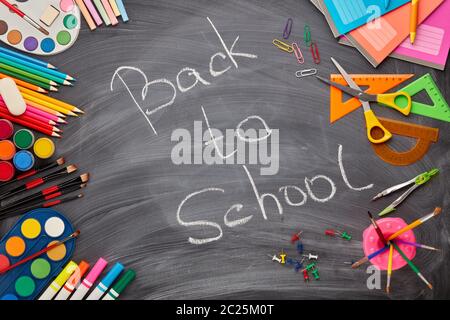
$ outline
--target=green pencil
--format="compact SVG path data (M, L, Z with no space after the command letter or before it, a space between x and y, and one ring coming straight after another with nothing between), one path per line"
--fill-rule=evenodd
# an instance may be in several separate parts
M411 260L409 260L405 254L398 246L395 242L391 242L396 250L397 250L402 257L407 263L410 267L417 275L422 281L426 283L426 284L430 289L434 288L432 286L425 278L420 272L418 268L413 264Z
M72 84L68 81L60 77L32 68L19 63L14 62L0 57L0 63L4 64L35 75L51 80L64 85L69 85Z
M36 80L30 79L26 77L7 70L4 70L0 68L0 73L16 78L35 85L50 91L57 91L59 90L55 87L59 85L54 86L46 83L42 83L42 82Z
M14 67L0 63L0 71L3 73L7 73L4 71L8 71L13 74L13 76L22 80L26 81L29 79L35 80L44 83L55 86L57 83L51 80L30 73Z

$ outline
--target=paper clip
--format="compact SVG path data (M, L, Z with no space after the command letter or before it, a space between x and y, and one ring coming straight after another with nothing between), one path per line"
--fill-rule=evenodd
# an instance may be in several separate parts
M314 75L317 74L317 69L306 69L302 70L298 70L295 74L297 78L301 78Z
M303 64L305 61L302 53L297 43L292 43L292 47L295 55L299 64Z
M274 39L272 43L281 50L292 54L293 50L292 46L280 40L276 39Z
M310 48L314 62L317 64L320 64L320 56L316 42L312 42Z
M310 27L307 25L305 25L304 30L304 41L307 47L308 45L308 48L311 44L311 36Z
M285 39L288 39L290 35L292 30L293 22L292 18L288 18L288 20L287 20L283 34L283 38Z

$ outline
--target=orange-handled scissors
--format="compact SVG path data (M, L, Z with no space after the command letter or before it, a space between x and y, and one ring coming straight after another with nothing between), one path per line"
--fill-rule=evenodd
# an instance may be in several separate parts
M393 136L379 121L372 110L368 101L361 98L361 102L363 107L366 125L367 132L367 136L370 142L377 144L383 143L389 140ZM351 77L341 66L333 57L331 59L350 87L343 86L345 90L350 89L356 90L356 91L364 93ZM335 87L334 83L324 78L318 77L321 80ZM340 87L337 88L341 89Z

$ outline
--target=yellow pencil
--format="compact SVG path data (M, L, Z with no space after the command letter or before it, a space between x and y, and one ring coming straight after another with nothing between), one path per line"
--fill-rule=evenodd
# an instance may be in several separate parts
M414 44L416 36L417 27L418 19L418 14L419 0L412 0L411 3L410 23L410 40L411 44Z
M66 116L59 112L41 105L38 103L31 101L25 99L25 100L27 104L40 110L55 116L62 118L66 118Z
M75 116L79 116L75 113L62 107L42 99L37 98L26 93L22 93L23 98L28 102L29 101L34 102L40 105L51 109L59 112L66 115Z
M57 99L50 97L46 95L40 94L32 90L30 90L26 88L19 88L19 91L23 94L27 94L34 97L47 102L54 104L71 111L79 113L84 113L84 112L75 106Z
M389 293L390 293L390 287L392 270L393 256L393 250L394 248L392 244L390 244L389 253L388 263L387 278L386 292Z

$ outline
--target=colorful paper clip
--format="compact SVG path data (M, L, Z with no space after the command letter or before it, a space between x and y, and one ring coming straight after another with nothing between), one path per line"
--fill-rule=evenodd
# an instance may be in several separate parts
M301 78L314 75L317 74L317 69L306 69L302 70L298 70L295 74L297 78Z
M311 36L310 27L307 25L305 25L304 30L304 39L305 45L309 47L311 44Z
M281 50L284 51L288 53L292 53L293 51L293 50L292 46L278 39L274 39L272 43Z
M288 18L288 20L287 20L283 34L283 38L285 39L288 39L290 35L292 30L293 22L292 18Z
M312 42L310 48L312 54L313 60L316 64L320 64L320 56L318 48L316 42Z
M298 45L294 41L291 46L292 46L293 50L299 64L303 64L305 61L302 53Z

